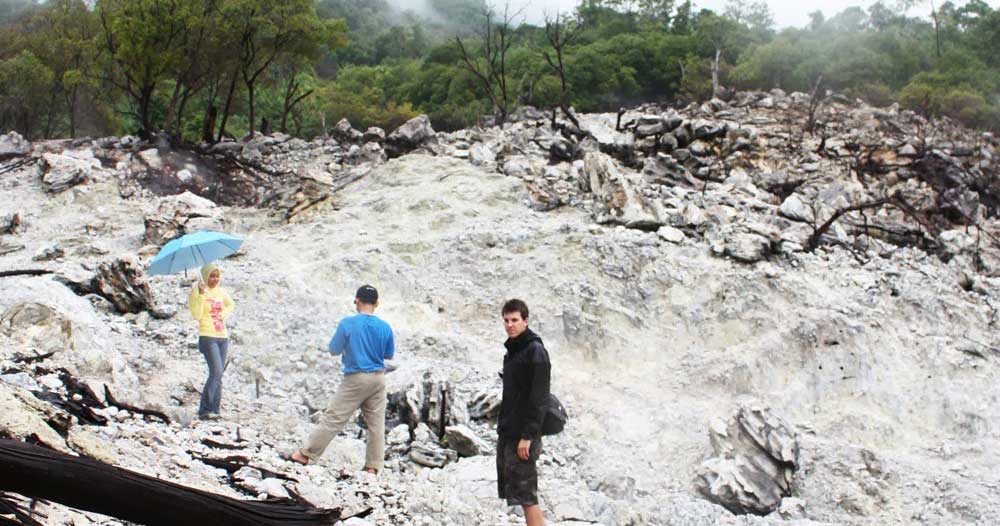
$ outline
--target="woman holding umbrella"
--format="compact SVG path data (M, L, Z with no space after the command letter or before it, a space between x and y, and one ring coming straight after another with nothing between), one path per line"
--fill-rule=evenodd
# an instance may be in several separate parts
M192 288L188 304L191 314L199 324L199 349L206 359L209 371L209 376L202 391L199 412L199 419L220 419L221 382L226 360L229 341L224 320L233 312L235 305L228 293L219 284L221 280L221 271L215 263L208 263L201 268L202 279Z

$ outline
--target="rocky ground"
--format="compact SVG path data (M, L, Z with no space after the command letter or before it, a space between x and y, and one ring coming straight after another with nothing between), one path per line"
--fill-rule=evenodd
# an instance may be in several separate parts
M819 107L815 134L803 132L810 97L775 91L678 109L647 106L616 115L579 115L580 127L526 111L506 127L436 133L419 118L388 136L380 130L357 131L342 122L330 138L309 142L278 136L184 150L128 138L28 143L11 134L0 140L0 271L34 269L51 273L0 277L0 435L44 444L194 487L240 498L299 496L318 506L371 513L343 524L516 524L524 521L495 498L491 420L503 350L498 308L504 299L521 296L532 307L531 326L544 338L553 360L553 387L572 415L564 433L547 439L541 462L543 507L551 524L657 525L992 524L1000 508L997 347L996 144L994 138L897 110L829 97ZM387 469L375 477L360 472L365 431L354 424L333 442L321 464L299 468L277 458L300 443L339 384L339 361L322 352L338 318L350 313L353 290L364 281L380 288L381 314L397 331L398 369L388 375L392 402ZM222 229L247 239L240 253L222 262L223 281L238 305L231 323L233 358L225 375L224 421L207 423L193 419L206 370L184 302L195 275L143 277L143 268L167 239L202 228ZM171 424L111 406L93 410L106 422L88 422L50 401L72 398L73 379L136 407L163 411ZM112 519L55 505L41 506L49 524L122 524ZM238 452L248 466L228 471L205 463ZM442 397L456 410L436 418Z

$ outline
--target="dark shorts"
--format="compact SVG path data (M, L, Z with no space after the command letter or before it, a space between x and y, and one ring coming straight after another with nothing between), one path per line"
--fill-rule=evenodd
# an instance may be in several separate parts
M497 447L498 497L504 500L511 506L529 506L538 504L538 475L536 463L542 450L542 442L540 438L532 440L528 461L522 461L517 455L518 440L499 436Z

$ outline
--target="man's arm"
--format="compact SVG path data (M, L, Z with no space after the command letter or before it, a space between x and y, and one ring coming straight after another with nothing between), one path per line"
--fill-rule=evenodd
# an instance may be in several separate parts
M344 329L344 323L340 322L334 334L329 343L328 348L329 352L335 355L338 355L343 353L346 347L347 341L346 332Z
M388 336L385 348L383 354L383 358L389 360L393 359L395 351L394 335L390 327L388 330Z
M549 395L551 367L547 353L541 345L536 343L532 346L530 360L531 374L531 389L521 437L524 440L533 440L541 435L542 420L544 416L544 404Z

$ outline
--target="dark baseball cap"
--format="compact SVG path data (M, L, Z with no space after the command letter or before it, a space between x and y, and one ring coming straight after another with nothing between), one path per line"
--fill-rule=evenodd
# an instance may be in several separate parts
M356 293L356 299L357 299L364 303L374 305L378 300L378 291L373 286L365 284L359 288Z

